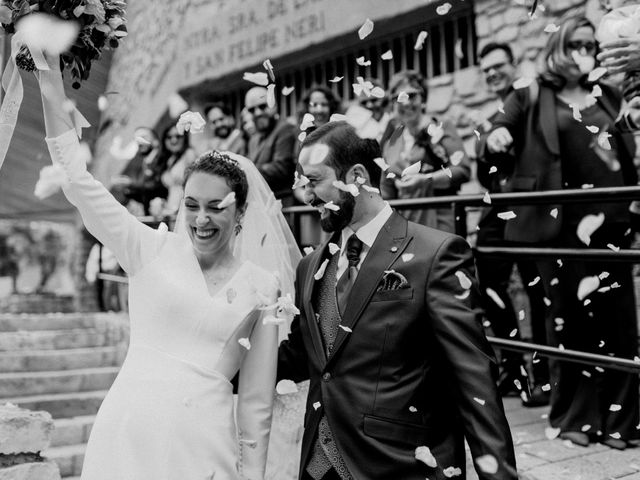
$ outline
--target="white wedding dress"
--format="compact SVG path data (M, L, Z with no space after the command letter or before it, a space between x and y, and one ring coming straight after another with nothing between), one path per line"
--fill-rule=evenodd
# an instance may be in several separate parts
M211 296L188 237L161 228L154 230L136 220L90 174L74 152L78 142L74 130L55 138L47 140L54 164L61 165L70 181L64 189L66 196L79 210L88 230L114 253L129 276L130 342L128 353L121 370L98 412L88 444L81 479L87 480L210 480L263 479L268 447L276 369L277 327L261 322L263 302L276 303L278 283L272 274L246 260L220 292ZM237 408L235 413L231 379L240 370Z

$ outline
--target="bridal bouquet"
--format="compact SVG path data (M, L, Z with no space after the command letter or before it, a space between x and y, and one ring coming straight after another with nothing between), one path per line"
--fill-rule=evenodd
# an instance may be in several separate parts
M74 21L79 28L77 37L70 47L60 55L61 61L61 69L68 69L74 79L73 88L79 88L81 80L86 80L89 76L92 61L100 57L102 50L117 48L121 39L127 35L125 12L126 2L119 0L0 0L0 22L6 34L14 34L16 30L16 24L26 16L38 12L52 16L64 21ZM25 44L16 55L16 63L19 68L29 71L36 71L36 65L30 51Z

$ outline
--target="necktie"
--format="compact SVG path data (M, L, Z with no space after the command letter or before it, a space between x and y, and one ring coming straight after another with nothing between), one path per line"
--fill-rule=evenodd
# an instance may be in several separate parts
M341 277L338 282L336 291L341 314L344 313L349 295L358 274L358 266L363 246L363 242L354 234L352 234L347 241L346 248L346 255L348 262L348 269Z

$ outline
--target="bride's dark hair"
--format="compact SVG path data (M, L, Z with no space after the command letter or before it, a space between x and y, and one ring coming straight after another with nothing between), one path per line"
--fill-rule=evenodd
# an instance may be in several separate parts
M203 154L192 164L185 169L183 184L183 188L192 174L197 172L201 172L217 176L224 178L227 184L235 194L235 200L236 208L241 212L245 210L246 206L248 191L248 182L245 174L238 162L227 155L223 153L214 150Z

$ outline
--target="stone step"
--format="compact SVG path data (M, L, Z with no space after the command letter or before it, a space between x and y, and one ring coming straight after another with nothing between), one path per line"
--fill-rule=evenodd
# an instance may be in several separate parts
M82 468L86 446L85 444L81 444L77 445L70 445L50 448L43 452L43 456L49 460L57 463L59 468L61 477L66 478L80 475Z
M31 395L42 395L52 393L66 393L101 390L108 389L114 381L119 370L117 366L108 367L86 368L74 370L62 371L28 372L19 372L0 374L0 397L9 397Z
M69 313L65 314L61 313L35 314L18 314L0 313L0 331L6 332L15 331L56 330L63 330L85 328L94 328L105 323L106 319L106 314L84 313Z
M91 429L95 420L95 415L87 415L69 418L59 418L54 421L55 428L52 434L50 447L55 447L84 444L87 443Z
M0 399L0 404L7 402L32 410L44 410L50 413L54 419L96 414L107 392L106 390L72 393L64 393L16 397L12 397Z
M82 368L89 368L105 366L116 366L121 364L124 358L125 349L114 346L59 350L17 351L0 352L0 372L29 372L63 370L68 370Z
M117 340L113 335L103 330L91 329L72 329L70 330L58 330L23 332L0 332L0 351L13 351L56 350L105 346L115 344Z

